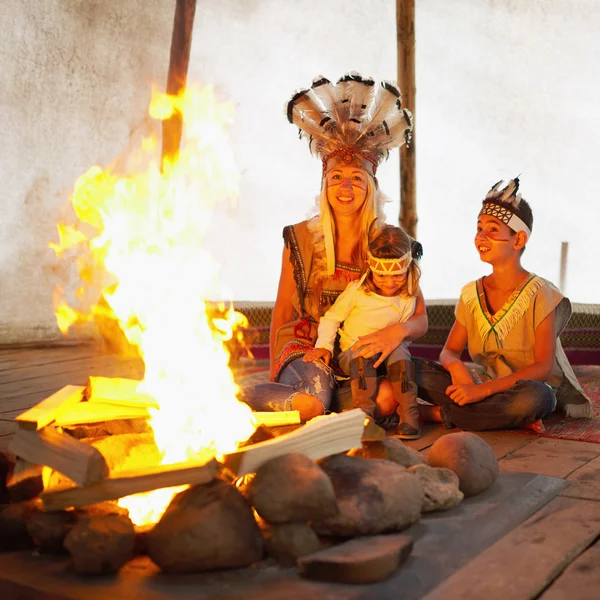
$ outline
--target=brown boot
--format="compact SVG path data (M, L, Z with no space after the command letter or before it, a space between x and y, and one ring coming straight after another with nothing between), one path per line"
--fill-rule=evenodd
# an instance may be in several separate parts
M417 386L414 381L415 377L415 367L411 360L401 360L388 365L387 368L387 374L393 389L395 398L398 403L397 413L400 419L395 436L402 439L415 439L419 438L421 434L417 398Z
M374 418L376 405L375 400L377 392L377 374L376 370L373 366L373 359L366 359L362 357L358 357L351 360L349 366L351 382L353 408L361 408L369 417Z

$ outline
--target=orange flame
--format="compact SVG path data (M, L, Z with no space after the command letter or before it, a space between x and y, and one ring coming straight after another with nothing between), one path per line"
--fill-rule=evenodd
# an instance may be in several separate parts
M189 88L175 98L154 92L149 113L155 119L166 119L176 110L184 115L184 130L178 159L167 162L161 172L159 144L156 137L145 137L137 150L105 170L94 166L76 182L71 199L78 220L74 225L59 224L59 242L51 245L59 257L75 254L82 285L76 295L79 300L90 298L90 290L95 292L95 300L82 312L66 304L61 293L55 300L57 319L64 332L75 322L88 321L108 313L114 317L130 343L138 348L145 364L145 378L139 389L155 398L161 409L153 411L151 423L165 464L221 455L234 450L255 431L251 410L235 398L239 390L228 367L229 356L222 342L233 335L237 314L230 310L227 316L211 323L207 315L207 299L219 297L218 264L202 246L214 209L237 195L237 175L225 128L232 119L231 104L217 104L211 86L200 89ZM155 522L171 500L174 490L158 490L143 497L132 496L124 500L135 523Z

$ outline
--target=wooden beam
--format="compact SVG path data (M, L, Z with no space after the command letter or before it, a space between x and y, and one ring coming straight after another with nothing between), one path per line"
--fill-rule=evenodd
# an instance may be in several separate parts
M22 429L17 430L9 445L9 451L19 457L34 464L47 466L63 474L80 486L85 486L108 477L108 467L102 454L95 448L77 440L52 428L46 428L40 431L33 431Z
M149 408L147 407L159 408L158 402L152 396L138 392L138 387L141 381L126 378L112 377L105 377L89 376L85 390L85 398L90 402L96 402L104 404L110 404L140 408Z
M133 494L147 492L157 489L185 485L195 485L207 483L213 480L219 472L220 466L214 459L206 463L201 464L190 462L120 472L118 477L110 478L86 487L55 490L49 490L41 495L44 509L48 511L61 510L71 507L78 507L121 498Z
M223 461L226 467L238 476L254 472L263 464L272 459L287 453L301 453L313 460L352 449L361 447L361 440L365 425L366 415L361 409L356 409L335 415L329 415L313 419L303 427L288 434L247 447L225 456Z
M170 59L166 89L166 93L170 95L177 95L186 85L192 39L192 35L196 6L196 0L176 0L176 6L170 53ZM183 115L178 112L162 122L162 165L168 159L175 159L178 153L182 134L183 120Z
M54 421L53 425L63 427L96 423L104 423L108 421L139 419L149 419L150 415L147 409L143 407L121 406L113 404L106 404L98 402L81 402L62 414Z
M416 106L415 55L415 0L396 0L397 42L398 84L402 93L402 105L413 113L413 128L410 146L403 145L400 150L400 210L399 221L401 226L411 237L416 238L417 223L416 200L416 133L415 128Z
M39 403L35 406L23 413L19 415L15 419L20 428L30 430L37 430L47 426L62 414L66 412L82 400L84 387L80 386L67 385L54 394Z
M253 412L253 417L255 418L257 425L263 425L267 427L272 427L279 426L300 424L301 421L299 411L279 411L275 412Z

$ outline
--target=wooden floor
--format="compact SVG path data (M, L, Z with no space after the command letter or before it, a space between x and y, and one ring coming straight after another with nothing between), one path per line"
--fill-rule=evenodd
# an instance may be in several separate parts
M539 598L545 600L580 599L599 600L600 594L600 444L544 438L528 433L497 431L479 434L493 447L502 471L522 471L566 479L571 485L542 510L480 555L434 591L428 598L458 599ZM37 348L0 348L0 449L6 449L15 428L14 416L34 405L65 385L83 385L89 375L139 377L144 370L139 360L124 360L102 353L98 347L91 344ZM428 424L421 439L408 443L413 447L426 453L429 446L448 430Z

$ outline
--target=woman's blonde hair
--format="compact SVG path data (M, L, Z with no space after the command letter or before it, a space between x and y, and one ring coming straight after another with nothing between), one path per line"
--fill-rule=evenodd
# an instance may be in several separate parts
M401 228L387 224L377 228L372 224L370 228L369 241L368 249L375 258L390 259L398 259L404 256L407 252L412 251L413 241ZM413 258L408 268L406 282L398 294L406 297L415 295L418 288L421 275L421 270L413 252ZM366 293L378 293L377 288L373 280L373 274L369 269L367 265L362 273L366 272L366 276L363 282L362 287Z
M362 265L366 263L368 247L368 235L369 229L374 220L383 218L383 204L385 201L385 197L379 190L373 177L368 171L364 171L367 181L367 194L359 215L360 222L359 233L359 238L356 243L352 258L357 265ZM320 221L323 227L324 234L327 238L327 229L329 227L332 243L336 236L335 223L331 207L327 198L327 187L326 178L323 177L319 199L319 205Z

